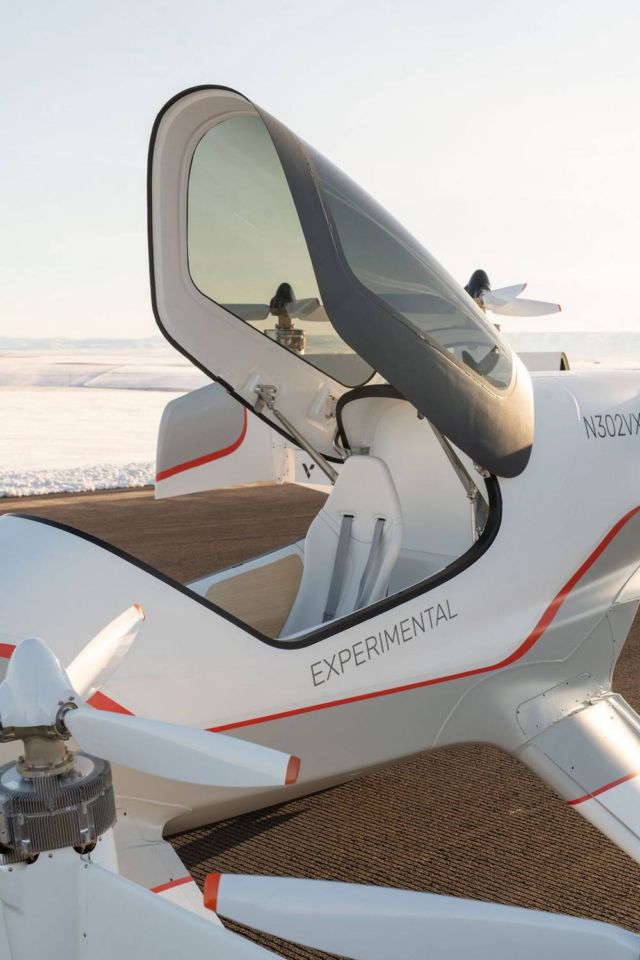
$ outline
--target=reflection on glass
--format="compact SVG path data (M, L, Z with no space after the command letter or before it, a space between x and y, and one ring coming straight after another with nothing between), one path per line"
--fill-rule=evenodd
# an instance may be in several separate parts
M447 275L443 269L417 241L381 207L352 181L315 151L310 151L347 262L358 280L411 326L424 339L434 342L496 387L505 388L511 383L512 361L509 349L472 301Z
M237 115L217 123L200 141L193 156L188 189L188 256L191 278L200 291L257 329L343 383L353 387L366 381L373 371L336 333L324 310L314 272L296 210L276 152L262 120L256 115Z

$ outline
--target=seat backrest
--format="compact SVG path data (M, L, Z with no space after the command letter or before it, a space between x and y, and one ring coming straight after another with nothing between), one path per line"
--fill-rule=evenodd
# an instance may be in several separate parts
M364 396L346 403L342 414L347 436L354 449L366 447L372 456L381 458L388 466L401 504L404 527L402 552L412 551L442 555L445 562L461 555L471 546L470 506L464 490L427 420L418 418L415 409L406 400ZM471 462L460 450L455 450L473 477L477 475Z
M329 497L310 527L305 541L303 578L296 599L281 634L284 638L319 625L327 620L344 616L383 597L387 589L391 572L399 555L402 539L402 515L396 489L386 464L376 457L353 455L346 460Z

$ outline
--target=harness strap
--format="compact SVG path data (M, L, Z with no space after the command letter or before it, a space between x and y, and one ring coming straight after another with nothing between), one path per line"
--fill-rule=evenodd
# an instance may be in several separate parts
M367 586L372 572L375 568L380 551L384 526L385 522L384 518L377 518L374 530L368 558L360 581L358 593L354 609L359 609L365 601Z
M354 516L345 514L342 519L335 559L323 617L323 623L334 619L337 608L346 565L351 529Z

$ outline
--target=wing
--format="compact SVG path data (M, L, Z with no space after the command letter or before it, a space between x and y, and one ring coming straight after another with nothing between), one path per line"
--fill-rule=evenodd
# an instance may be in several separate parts
M640 718L618 694L610 694L553 723L526 744L517 755L560 795L575 810L581 814L634 859L640 863Z
M191 911L200 916L219 923L214 912L205 910L199 888L171 845L162 836L162 826L145 824L136 818L136 807L128 807L126 816L120 816L114 830L120 872L126 878L162 898ZM171 815L165 806L165 820Z
M84 949L78 955L90 960L138 960L142 957L152 957L156 960L174 960L178 957L210 958L223 957L227 960L274 960L274 954L227 930L220 925L213 924L157 896L116 874L91 863L81 873L81 882L86 888L81 893L79 922Z

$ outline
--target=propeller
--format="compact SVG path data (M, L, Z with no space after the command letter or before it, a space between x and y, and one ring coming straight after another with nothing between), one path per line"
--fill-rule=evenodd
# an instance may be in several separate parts
M88 643L67 668L67 675L78 696L88 700L108 679L117 669L131 647L144 620L144 612L138 604L134 604L102 630Z
M40 639L26 639L19 643L10 660L5 679L0 686L0 726L4 740L22 739L25 743L24 769L68 765L70 757L63 742L72 734L81 750L107 761L118 763L156 776L209 786L238 787L255 787L295 783L301 762L297 758L276 750L228 736L161 721L100 711L82 702L84 696L94 691L116 669L131 646L145 615L137 604L125 612L89 642L71 664L67 673L51 650Z
M466 292L477 302L482 309L503 316L533 317L547 315L561 311L561 305L554 303L526 299L519 296L528 284L523 283L493 290L491 288L488 276L484 270L475 270L465 287Z
M66 671L44 641L30 637L17 644L0 687L0 740L23 740L24 755L0 768L0 824L3 855L29 869L25 873L10 867L0 887L0 945L0 956L22 960L51 955L98 960L117 955L124 960L133 960L141 955L168 960L181 950L196 956L223 956L229 960L267 960L275 955L117 874L113 836L95 856L108 870L88 857L116 823L116 807L110 764L112 760L165 778L209 785L250 786L294 781L300 761L283 753L229 737L162 722L102 712L82 703L82 696L96 690L128 653L145 616L137 604L113 621L84 647ZM73 733L81 752L71 753L65 743ZM8 937L6 903L15 908ZM50 862L56 850L53 872Z
M481 294L481 298L485 306L489 305L499 307L503 306L520 295L526 289L527 283L522 283L492 291L486 288Z
M561 312L561 305L542 301L520 298L509 301L502 305L487 307L494 313L505 316L526 317L534 317L548 315L554 313Z
M63 722L83 751L151 775L203 785L243 788L296 783L300 765L298 758L257 744L222 735L165 722L100 711L86 706L64 713Z
M333 882L253 876L211 874L205 879L204 906L230 919L287 940L357 960L386 960L390 957L400 957L404 960L455 960L511 960L517 956L519 960L587 960L629 960L638 956L640 937L616 927L595 921L431 894Z
M248 322L252 323L266 320L269 315L269 305L260 303L248 303L244 304L226 303L221 306L229 312Z
M286 306L287 313L291 320L298 319L326 322L328 318L321 306L320 300L316 297L309 297L290 301ZM266 320L272 313L269 304L261 303L248 303L246 304L222 304L225 309L248 322L257 322Z

